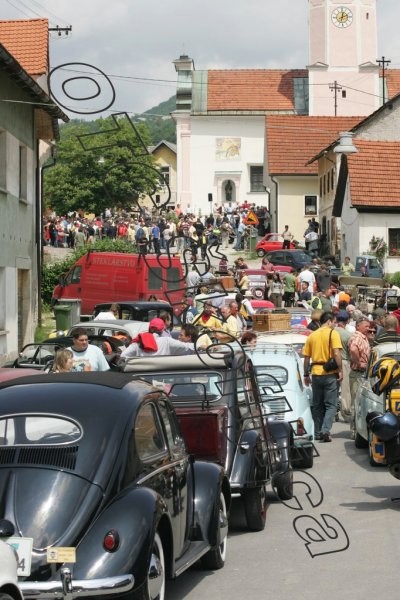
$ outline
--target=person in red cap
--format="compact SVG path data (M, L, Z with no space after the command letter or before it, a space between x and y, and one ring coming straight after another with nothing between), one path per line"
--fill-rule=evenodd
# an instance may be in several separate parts
M133 357L163 355L178 355L191 354L195 353L194 344L190 342L183 342L170 337L161 337L165 327L165 323L161 318L155 317L149 323L149 332L138 333L138 335L127 348L122 351L121 358L125 359Z

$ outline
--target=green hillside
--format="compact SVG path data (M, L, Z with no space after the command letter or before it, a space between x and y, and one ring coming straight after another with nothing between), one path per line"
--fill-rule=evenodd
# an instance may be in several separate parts
M161 141L165 140L176 144L176 129L174 120L170 117L170 113L176 109L176 97L172 96L171 98L150 109L143 113L144 121L148 127L152 143L155 145Z

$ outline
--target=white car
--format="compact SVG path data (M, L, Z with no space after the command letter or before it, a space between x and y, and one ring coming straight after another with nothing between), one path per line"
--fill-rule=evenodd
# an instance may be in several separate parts
M294 444L292 450L292 465L310 469L313 465L314 449L314 424L310 408L312 399L311 388L304 387L302 375L303 371L302 360L299 355L306 340L306 335L292 332L274 334L258 334L256 347L246 347L246 352L251 358L255 367L258 383L262 397L265 414L290 423L292 427Z
M354 404L355 416L355 444L357 448L363 448L370 447L370 433L367 426L366 418L368 413L375 411L379 413L384 413L386 409L384 393L378 396L373 392L372 387L378 379L374 377L369 377L369 367L382 357L388 357L400 360L400 344L393 342L386 342L373 347L365 375L357 391ZM370 452L370 463L374 464L373 458Z
M17 566L16 556L10 546L0 540L0 600L23 600L22 594L18 587Z

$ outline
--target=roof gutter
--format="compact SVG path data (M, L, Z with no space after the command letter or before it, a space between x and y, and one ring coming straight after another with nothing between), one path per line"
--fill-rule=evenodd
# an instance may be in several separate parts
M0 69L8 72L11 76L15 77L22 86L26 88L33 97L35 101L35 107L43 110L49 114L54 119L60 119L65 122L69 122L69 117L60 109L58 105L53 102L50 97L36 82L22 67L19 63L6 49L1 43L0 45Z

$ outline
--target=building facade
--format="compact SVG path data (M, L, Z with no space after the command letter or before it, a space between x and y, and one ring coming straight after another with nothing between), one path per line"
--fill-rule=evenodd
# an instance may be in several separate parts
M377 109L382 103L383 97L393 97L400 89L400 70L386 69L384 82L377 58L376 0L348 0L340 3L335 0L309 0L309 66L304 70L255 69L196 71L192 58L183 56L173 62L177 73L177 107L173 114L177 128L177 201L183 208L205 213L210 211L210 198L214 206L224 205L228 197L241 205L245 200L268 208L272 217L272 231L281 231L286 223L301 242L309 217L320 214L321 200L320 195L324 179L318 171L318 164L308 162L319 151L314 142L318 138L322 148L338 138L340 128L319 126L311 119L319 117L338 119L342 117L353 118L351 126ZM339 227L328 210L322 216L328 237ZM280 148L297 147L298 151L294 165L292 152L286 152L287 160L276 160ZM302 122L303 136L298 137L299 127L293 123L297 118ZM280 124L279 118L292 119L292 123Z
M33 341L37 321L40 292L40 251L41 247L40 168L47 155L48 144L58 136L58 118L69 120L51 100L47 92L37 81L44 82L42 67L48 65L48 25L46 20L26 21L0 22L0 98L6 101L0 102L0 364L17 356L18 352L24 344ZM14 47L18 58L10 51Z

